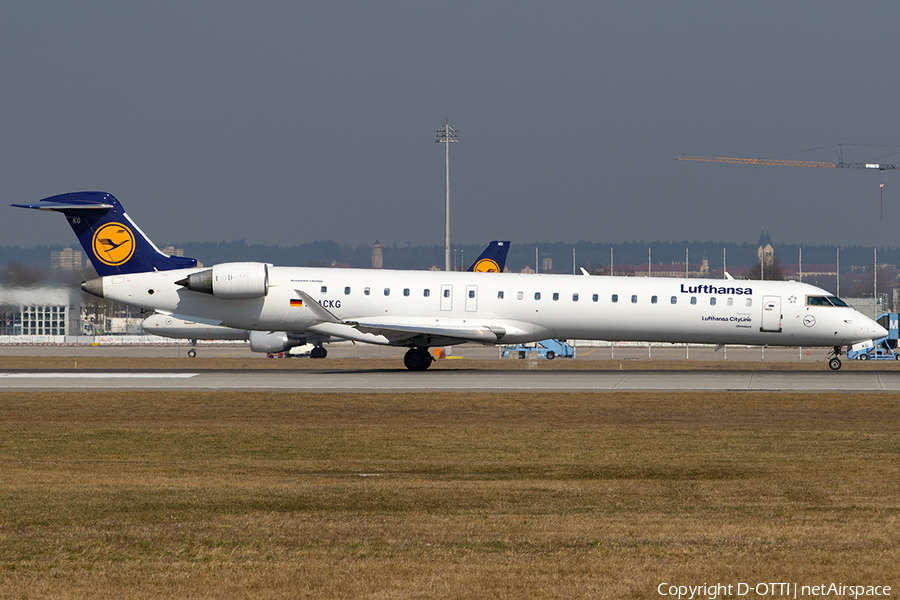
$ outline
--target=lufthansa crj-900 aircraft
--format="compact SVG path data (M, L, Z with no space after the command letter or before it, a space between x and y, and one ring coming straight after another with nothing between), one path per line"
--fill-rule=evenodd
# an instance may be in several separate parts
M828 346L834 349L828 366L839 370L841 348L888 335L885 329L823 289L797 282L622 277L575 275L409 271L283 267L251 262L219 264L199 269L194 259L166 256L145 236L110 193L78 192L46 198L37 203L13 206L63 212L101 277L82 283L82 289L96 296L192 321L262 332L287 332L406 347L405 366L412 370L427 370L432 360L427 348L467 342L518 343L557 338L784 346Z

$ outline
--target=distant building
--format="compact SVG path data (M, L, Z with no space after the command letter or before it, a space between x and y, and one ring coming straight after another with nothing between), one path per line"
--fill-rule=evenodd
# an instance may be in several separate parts
M383 263L382 246L376 241L372 249L372 256L371 261L373 269L383 269Z
M758 245L758 259L761 264L771 264L774 259L774 251L771 239L767 231L762 231L760 237Z
M37 287L20 289L0 289L0 336L62 336L78 334L78 319L80 315L79 293L65 288L50 288Z
M177 248L173 246L167 246L162 249L162 252L170 256L185 257L184 249L180 248Z
M80 271L83 269L83 262L81 250L70 248L66 248L60 251L51 251L51 268L55 270Z

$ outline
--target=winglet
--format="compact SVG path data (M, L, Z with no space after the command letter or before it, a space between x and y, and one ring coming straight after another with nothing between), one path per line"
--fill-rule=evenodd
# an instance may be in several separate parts
M310 310L312 312L318 323L334 323L343 324L344 322L322 306L308 294L302 290L294 289L295 293L300 296L304 303Z

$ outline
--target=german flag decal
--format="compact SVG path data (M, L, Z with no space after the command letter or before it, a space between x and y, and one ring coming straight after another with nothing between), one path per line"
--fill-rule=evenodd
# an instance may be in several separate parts
M303 307L303 300L301 299L291 299L290 302L290 306L293 307Z

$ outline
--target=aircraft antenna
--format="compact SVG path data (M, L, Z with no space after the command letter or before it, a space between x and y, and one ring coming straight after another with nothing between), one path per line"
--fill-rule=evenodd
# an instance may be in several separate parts
M445 143L445 213L444 250L444 271L450 271L450 236L449 232L450 222L450 190L449 167L449 144L458 142L458 130L449 125L449 120L447 120L445 126L437 130L437 136L436 143Z

